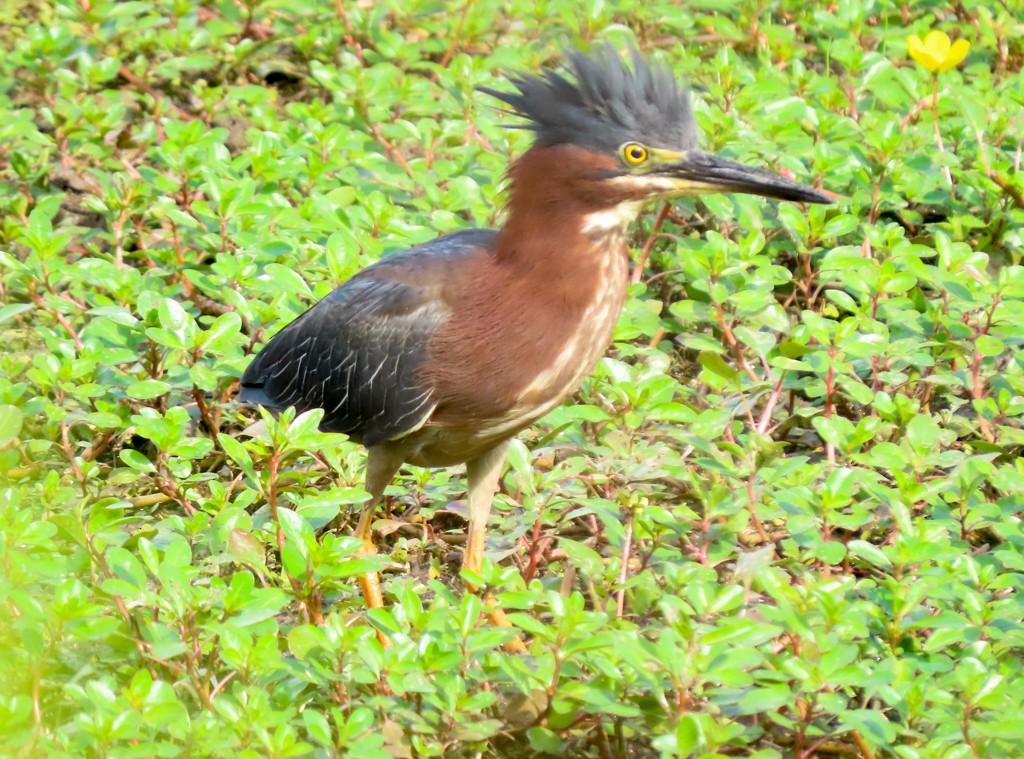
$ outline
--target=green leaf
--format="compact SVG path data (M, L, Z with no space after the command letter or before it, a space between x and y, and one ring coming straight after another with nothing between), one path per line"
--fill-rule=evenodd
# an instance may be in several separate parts
M719 643L727 643L734 646L754 647L777 637L784 631L779 627L748 619L731 619L724 620L717 626L703 637L703 642L707 645Z
M250 479L255 480L256 476L253 461L244 445L233 437L225 433L218 433L217 440L223 450L242 470Z
M310 738L321 746L330 749L334 747L334 742L329 724L324 715L319 712L312 709L305 709L302 713L303 723Z
M863 559L873 566L880 568L888 568L892 566L892 563L880 548L866 541L859 539L852 539L847 544L847 548L853 555Z
M925 452L934 450L940 444L940 429L930 415L921 414L916 416L908 423L906 431L908 441L915 450Z
M147 379L130 384L126 389L126 394L131 398L139 400L149 400L166 394L172 387L166 382L154 379Z
M226 620L226 624L238 628L247 627L275 616L282 610L288 601L287 593L275 588L258 588L249 593L244 606Z
M230 312L220 315L210 327L202 333L202 346L205 351L216 352L222 351L241 340L241 334L242 320L236 312Z
M319 650L325 651L330 650L330 642L324 633L315 626L306 624L297 626L290 630L287 637L289 650L300 660L306 660L312 652Z
M737 705L737 709L740 714L749 714L762 713L776 710L794 701L795 697L788 687L781 685L775 685L766 687L753 687L742 696Z
M23 412L16 406L4 404L0 406L0 449L16 439L21 431L24 418Z
M531 749L538 752L550 754L556 753L560 751L564 744L553 731L543 727L537 726L527 729L527 736L529 743Z
M991 738L1016 741L1024 740L1024 719L1018 718L1010 718L997 721L972 721L971 727L972 731Z
M398 635L402 632L400 627L390 612L384 608L376 608L374 609L368 609L365 613L367 621L377 630L392 638Z
M689 756L703 750L705 746L705 740L702 722L700 715L686 713L680 718L676 729L676 755L683 757Z
M12 319L21 314L32 310L35 307L29 303L12 303L0 307L0 324Z
M107 412L94 412L85 416L85 421L98 427L109 429L118 429L124 426L124 422L121 417L115 414Z
M861 225L861 219L853 215L846 214L833 217L820 232L823 239L833 239L851 233Z
M845 728L858 730L865 739L878 746L889 746L896 740L895 726L878 711L863 709L855 709L843 712L840 716L840 724Z
M141 453L137 451L129 449L124 449L119 452L119 458L131 468L141 472L151 473L156 471L155 465L146 457Z
M29 223L28 228L32 235L38 239L43 239L52 237L53 233L52 220L52 213L43 207L38 207L33 210L29 216Z
M605 564L604 559L595 550L581 543L562 537L559 541L559 547L565 551L570 561L586 575L592 577L599 577L603 575Z
M230 532L227 543L230 554L244 563L265 569L265 547L251 533L239 528L234 528Z
M479 596L475 593L467 593L463 598L458 613L458 622L460 635L464 638L468 636L470 632L476 625L480 618L483 608L483 604Z
M726 363L719 353L706 351L702 351L698 356L699 363L707 370L731 382L737 382L740 373L735 369Z

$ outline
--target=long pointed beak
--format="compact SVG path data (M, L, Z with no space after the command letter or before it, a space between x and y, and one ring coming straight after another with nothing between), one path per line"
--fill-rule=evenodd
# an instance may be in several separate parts
M677 184L680 194L693 196L721 192L753 194L775 199L822 204L833 203L832 196L772 172L748 166L711 155L698 153L688 155L678 162L664 166L658 170L659 174L669 177Z

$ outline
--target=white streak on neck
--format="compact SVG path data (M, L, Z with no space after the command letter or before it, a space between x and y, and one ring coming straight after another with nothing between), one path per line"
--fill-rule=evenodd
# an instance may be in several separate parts
M614 206L588 214L583 218L582 230L583 234L605 233L617 230L622 230L636 219L643 205L643 201L624 201Z

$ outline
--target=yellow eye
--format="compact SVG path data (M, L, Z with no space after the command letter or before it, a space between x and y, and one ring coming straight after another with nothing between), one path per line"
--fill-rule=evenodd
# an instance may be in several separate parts
M621 155L626 164L636 166L642 164L648 159L648 151L646 147L636 142L630 142L623 145L620 149Z

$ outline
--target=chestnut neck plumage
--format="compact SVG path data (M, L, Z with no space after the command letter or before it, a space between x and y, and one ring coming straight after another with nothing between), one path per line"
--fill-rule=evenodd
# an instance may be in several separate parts
M510 187L506 206L507 220L499 235L495 257L500 264L522 270L553 275L563 272L577 280L576 289L582 298L587 295L579 267L592 267L611 256L623 255L625 230L639 211L640 203L594 178L601 172L616 169L616 160L569 146L533 147L511 165L508 175Z

